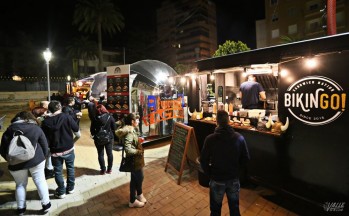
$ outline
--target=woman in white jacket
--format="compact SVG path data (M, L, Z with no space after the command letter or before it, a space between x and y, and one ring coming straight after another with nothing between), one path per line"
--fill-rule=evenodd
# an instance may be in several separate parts
M127 115L124 120L125 126L121 128L116 131L116 135L121 139L123 139L126 156L135 156L135 164L134 171L131 171L130 192L130 198L129 207L133 208L136 207L143 207L147 201L143 194L142 187L144 177L143 168L145 164L144 161L144 150L142 146L142 142L139 142L143 139L138 137L137 129L139 122L138 118L134 114L130 113L132 114Z

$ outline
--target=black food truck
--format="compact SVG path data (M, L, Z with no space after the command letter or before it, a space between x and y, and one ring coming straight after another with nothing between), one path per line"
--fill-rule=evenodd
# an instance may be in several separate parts
M197 61L198 73L210 73L215 75L215 96L220 99L217 103L232 103L234 108L230 113L232 126L245 137L249 148L251 159L245 172L247 180L273 189L291 199L299 201L305 206L298 213L302 215L325 215L329 214L342 215L348 215L349 210L349 150L348 131L349 117L347 96L349 92L349 33L337 35L264 48L220 57ZM248 116L255 110L242 110L239 98L239 86L247 74L255 74L266 92L267 97L264 108L255 116ZM198 138L198 145L201 150L205 137L215 129L214 113L207 113L202 120L190 120L189 125L193 126ZM195 94L188 95L189 104L192 98L198 98L195 91L191 91ZM198 103L189 105L199 110L201 105Z

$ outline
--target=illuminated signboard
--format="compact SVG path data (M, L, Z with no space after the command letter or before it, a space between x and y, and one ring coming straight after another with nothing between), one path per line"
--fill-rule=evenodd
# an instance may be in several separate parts
M284 94L284 105L295 118L304 123L313 126L318 126L328 124L338 119L345 110L346 98L346 93L340 85L333 80L323 76L309 76L299 80L288 87L288 88Z

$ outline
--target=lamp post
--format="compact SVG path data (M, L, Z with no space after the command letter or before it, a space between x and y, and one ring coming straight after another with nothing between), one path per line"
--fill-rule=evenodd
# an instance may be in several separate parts
M48 47L46 50L46 51L43 52L43 55L47 65L47 76L48 92L48 101L51 101L50 94L50 82L49 67L49 63L52 57L52 53Z
M71 87L71 81L70 83L71 79L71 76L69 75L68 74L67 79L69 83L69 95L71 95L72 90L71 89L72 85Z

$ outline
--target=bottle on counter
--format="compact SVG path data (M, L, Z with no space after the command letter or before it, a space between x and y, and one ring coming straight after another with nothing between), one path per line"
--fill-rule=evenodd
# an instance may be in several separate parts
M230 101L229 106L229 113L228 111L229 115L233 115L233 105Z
M227 102L226 102L224 106L224 110L228 113L229 113L229 106Z
M215 101L213 104L212 113L217 113L217 105Z

